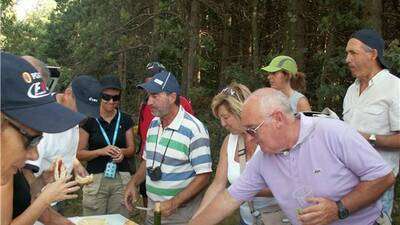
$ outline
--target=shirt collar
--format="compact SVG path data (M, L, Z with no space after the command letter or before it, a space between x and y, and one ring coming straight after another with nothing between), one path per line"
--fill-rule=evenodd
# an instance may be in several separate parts
M292 149L296 147L306 141L306 140L313 132L315 128L315 119L311 117L305 116L305 115L301 113L297 113L295 116L297 117L295 118L300 118L300 126L299 137L296 143L292 148Z
M387 69L383 69L380 71L372 77L369 81L368 86L372 86L375 83L379 82L379 80L381 80L385 73L389 72L388 71ZM360 84L360 83L359 79L356 79L355 83L358 87Z
M117 111L115 115L110 122L111 123L108 123L105 119L104 121L103 117L100 116L99 119L100 122L104 123L109 124L115 123L117 119L119 111L117 108ZM122 118L122 115L121 116Z
M184 118L185 112L181 105L180 107L179 105L179 109L177 114L173 120L168 126L164 128L164 130L166 129L179 130L180 127ZM158 120L158 125L161 126L161 121L159 117Z

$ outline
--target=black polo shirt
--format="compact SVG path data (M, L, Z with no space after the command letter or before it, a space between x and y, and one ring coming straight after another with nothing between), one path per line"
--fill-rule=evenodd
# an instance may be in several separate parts
M88 146L88 150L94 150L102 148L108 145L95 118L89 118L82 127L89 135ZM120 148L127 148L126 139L126 131L133 127L133 122L131 118L128 114L121 112L120 126L118 132L115 145ZM112 160L110 156L100 156L91 160L87 164L87 171L90 173L96 174L104 172L107 163ZM109 123L100 117L99 120L109 139L112 143L115 127L117 122L118 112L111 121L111 123ZM129 167L128 158L124 158L122 162L117 164L117 171L126 172L132 173L133 170Z

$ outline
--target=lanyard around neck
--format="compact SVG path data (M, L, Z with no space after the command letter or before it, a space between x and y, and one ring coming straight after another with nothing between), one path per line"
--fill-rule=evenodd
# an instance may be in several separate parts
M160 167L161 167L164 161L166 153L170 143L172 136L173 135L175 130L173 130L169 138L165 149L160 163ZM152 167L150 168L154 168L155 158L156 153L157 153L158 140L160 133L159 135L160 131L160 126L158 129L157 139L156 137L156 143L153 155L152 163Z
M98 119L97 117L96 120L99 126L103 136L105 140L108 145L115 145L119 128L121 115L120 111L118 111L118 116L114 131L112 142L112 144L109 139L109 138L104 129L100 123Z

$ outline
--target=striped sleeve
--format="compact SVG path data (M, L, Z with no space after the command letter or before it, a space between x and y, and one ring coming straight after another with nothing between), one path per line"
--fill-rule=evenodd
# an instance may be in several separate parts
M203 129L199 129L198 132L194 133L194 135L191 140L191 142L189 148L189 159L193 168L197 175L198 174L207 173L212 171L212 164L210 148L210 143L208 131L203 127Z

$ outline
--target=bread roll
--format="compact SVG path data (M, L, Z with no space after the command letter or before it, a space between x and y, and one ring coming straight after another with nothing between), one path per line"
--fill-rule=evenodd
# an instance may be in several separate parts
M90 174L90 175L83 177L82 177L78 175L75 177L75 181L79 184L81 185L85 185L89 184L93 182L93 174Z

